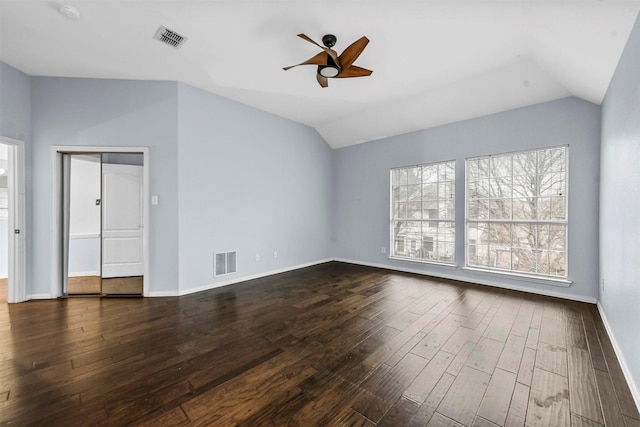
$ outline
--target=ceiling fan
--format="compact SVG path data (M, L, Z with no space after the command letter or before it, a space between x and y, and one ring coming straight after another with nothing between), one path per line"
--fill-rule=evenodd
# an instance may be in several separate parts
M299 37L321 48L322 51L306 61L299 64L282 68L286 71L300 65L318 65L316 76L318 82L323 88L328 86L328 78L346 78L367 76L371 75L372 71L353 64L363 51L369 42L369 38L362 37L347 47L342 54L338 56L332 48L335 44L337 40L336 36L329 34L323 36L322 41L324 47L319 44L304 34L298 34Z

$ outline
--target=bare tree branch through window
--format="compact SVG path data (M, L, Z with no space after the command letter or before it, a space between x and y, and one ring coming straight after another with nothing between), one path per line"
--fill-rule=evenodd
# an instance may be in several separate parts
M566 277L567 253L567 146L555 148L468 159L466 183L467 189L466 234L467 266L496 269L558 277Z

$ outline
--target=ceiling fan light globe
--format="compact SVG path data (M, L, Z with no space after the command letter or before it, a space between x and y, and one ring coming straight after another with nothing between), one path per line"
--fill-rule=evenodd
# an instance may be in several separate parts
M318 71L321 76L329 78L335 77L339 74L340 70L336 67L331 66L328 66L324 67L320 67Z

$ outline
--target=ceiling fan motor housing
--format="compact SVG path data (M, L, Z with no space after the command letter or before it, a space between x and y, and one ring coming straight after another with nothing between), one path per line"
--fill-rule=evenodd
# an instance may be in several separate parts
M328 35L324 35L322 39L322 43L328 48L330 48L334 46L336 44L337 40L336 36L332 34L326 34Z

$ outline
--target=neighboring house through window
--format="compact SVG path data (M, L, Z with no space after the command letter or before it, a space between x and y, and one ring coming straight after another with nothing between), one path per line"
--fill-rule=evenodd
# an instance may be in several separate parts
M391 221L392 257L420 261L428 261L453 264L455 260L455 161L444 162L391 169Z

